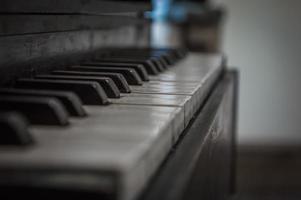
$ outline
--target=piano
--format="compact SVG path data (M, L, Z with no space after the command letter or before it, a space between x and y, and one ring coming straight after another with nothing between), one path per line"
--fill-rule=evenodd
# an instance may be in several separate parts
M80 199L140 200L225 199L233 192L235 176L235 137L238 73L228 69L225 57L221 53L191 52L183 47L151 47L150 35L152 20L145 18L143 13L151 9L150 2L142 1L75 0L32 0L28 1L16 0L2 0L0 8L0 178L0 199L10 199L20 197L34 199L72 198Z

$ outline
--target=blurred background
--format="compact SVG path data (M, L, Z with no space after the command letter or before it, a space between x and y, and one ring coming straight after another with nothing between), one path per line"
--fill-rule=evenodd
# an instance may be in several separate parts
M156 6L154 14L157 20L152 30L152 41L154 46L188 46L191 50L211 52L219 51L224 52L228 59L228 65L239 70L241 76L240 83L239 118L238 133L238 141L240 145L249 146L297 146L301 144L300 124L301 110L299 104L301 97L299 90L301 70L299 66L301 59L300 53L301 48L299 36L301 32L301 26L299 22L301 15L301 1L297 0L219 0L154 0ZM207 7L218 8L209 14L203 14ZM206 40L212 43L205 45L200 43Z
M239 193L238 199L299 199L301 187L300 159L301 155L300 149L301 139L300 129L301 109L300 105L301 99L300 86L301 64L301 42L299 37L301 33L301 26L299 22L301 18L301 1L297 0L248 0L226 0L222 3L227 9L227 17L224 29L223 48L229 59L229 66L235 66L240 72L240 90L238 134L238 160L237 189Z
M192 50L210 52L222 51L227 57L229 66L238 70L240 74L238 119L237 136L238 153L237 166L237 184L235 199L301 199L301 192L301 158L301 128L300 124L301 114L301 93L299 88L301 84L301 54L301 43L300 39L301 31L301 25L299 21L301 17L301 0L227 0L203 1L203 6L210 5L226 12L214 12L208 19L200 14L202 9L191 3L200 3L200 1L163 1L157 0L161 6L156 14L159 22L154 26L152 35L154 46L166 45L175 46L187 46ZM165 17L170 18L173 23L164 24ZM206 40L209 44L201 44L202 40ZM165 28L165 35L156 35L157 32L164 33ZM168 7L168 3L174 6ZM168 17L164 15L169 12Z
M226 0L225 5L227 9L228 16L225 23L224 44L224 50L228 56L230 65L238 68L241 74L238 142L242 145L300 145L301 141L300 127L301 111L300 107L301 97L300 88L301 82L301 69L300 65L301 61L301 43L300 39L301 31L301 26L299 21L301 18L301 1L297 0L267 0L263 1L259 0Z

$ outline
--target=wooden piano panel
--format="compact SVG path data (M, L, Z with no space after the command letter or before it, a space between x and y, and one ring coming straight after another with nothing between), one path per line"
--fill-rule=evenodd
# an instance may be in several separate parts
M7 84L17 76L21 75L30 76L37 72L46 71L54 67L60 67L65 65L78 63L80 60L87 59L87 56L92 56L91 52L102 49L117 47L128 47L149 46L149 22L143 19L129 16L109 16L56 14L54 15L45 14L41 15L25 14L0 14L0 84Z

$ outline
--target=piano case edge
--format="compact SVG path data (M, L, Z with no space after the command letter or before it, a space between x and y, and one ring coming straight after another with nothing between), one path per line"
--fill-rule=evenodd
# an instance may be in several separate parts
M202 107L198 110L194 119L185 130L182 137L172 150L150 183L138 200L155 200L160 199L164 200L205 199L225 199L235 191L235 187L236 143L236 120L238 89L238 73L236 70L226 71L221 79L215 86Z

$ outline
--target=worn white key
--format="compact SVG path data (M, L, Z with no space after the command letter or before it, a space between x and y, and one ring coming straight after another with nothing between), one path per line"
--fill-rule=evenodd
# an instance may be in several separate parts
M193 115L200 107L217 77L214 77L213 74L219 75L222 69L221 64L222 60L220 56L214 55L207 57L203 57L198 54L193 54L176 66L156 77L161 77L162 80L153 79L149 82L143 84L143 86L131 86L133 93L128 95L124 95L121 99L117 99L112 102L120 104L160 105L164 106L167 105L180 106L184 108L185 118L185 126L188 124ZM188 98L190 99L183 104L183 99ZM175 132L175 141L179 135ZM164 80L164 76L171 77L168 79ZM198 65L202 63L202 67ZM178 74L175 76L171 75Z
M68 169L72 171L79 168L81 172L93 172L99 174L98 181L94 181L96 185L102 180L107 180L110 174L109 183L117 184L120 190L118 194L123 199L130 199L137 195L171 148L173 141L173 133L179 129L184 130L184 113L183 109L176 107L124 105L113 105L106 106L86 106L85 108L89 117L80 120L75 118L71 120L71 126L66 128L56 127L33 127L31 131L36 140L37 146L26 150L12 149L7 149L4 151L0 151L0 169L13 169L16 173L27 168L38 169L39 173L44 170L48 170L52 171ZM44 180L49 184L53 183L61 185L66 181L63 176L56 179L48 177ZM87 183L92 187L98 187L92 183ZM76 178L76 174L72 174L72 177ZM115 188L108 188L111 190L117 189Z
M178 107L182 109L184 109L185 121L185 128L194 114L194 108L192 102L191 96L187 95L177 95L155 94L150 94L136 93L132 93L130 94L122 94L120 99L113 99L110 101L114 104L140 105L142 106L144 105L163 106L167 106ZM177 135L180 134L179 132Z
M157 76L151 76L150 79L151 81L144 85L140 88L134 87L134 92L143 93L147 93L158 94L162 93L167 94L173 94L190 95L192 99L194 111L200 108L213 85L217 79L223 69L223 60L222 56L213 54L211 55L206 55L191 53L184 59L178 63L173 67Z
M134 93L139 93L156 94L175 95L190 96L191 100L191 104L192 110L196 111L199 107L199 103L202 95L202 83L197 83L193 85L191 83L187 84L186 83L170 82L164 82L162 81L158 82L154 82L150 81L142 86L143 87L132 87L133 94Z
M221 70L224 61L222 56L217 54L205 55L195 53L191 53L184 59L180 61L173 67L157 76L150 76L150 80L169 81L192 82L196 81L199 82L201 81L207 76L213 72L216 72Z

